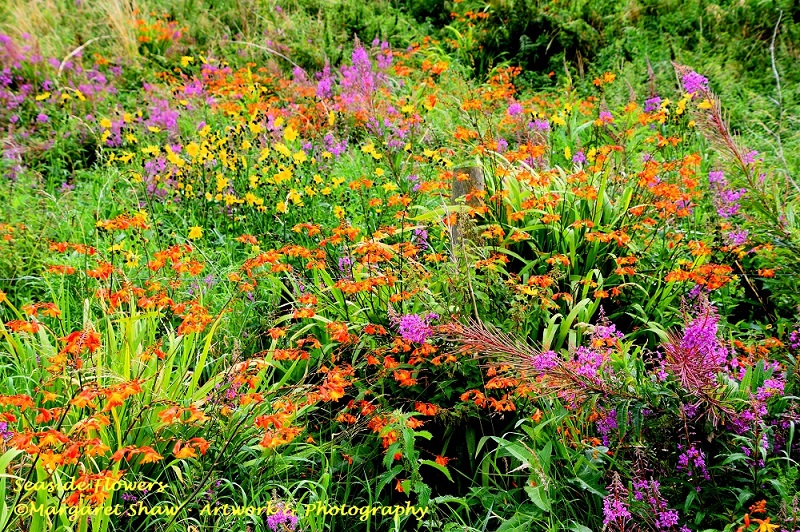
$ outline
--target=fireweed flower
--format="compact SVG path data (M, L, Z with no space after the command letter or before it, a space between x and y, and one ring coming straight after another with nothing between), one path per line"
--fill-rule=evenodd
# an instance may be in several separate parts
M403 339L410 342L425 343L426 339L433 334L433 330L430 326L430 322L436 320L439 316L433 313L423 316L416 314L407 314L398 318L390 316L390 320L398 326L398 331Z
M708 90L708 79L694 71L690 71L682 77L682 84L685 91L690 94L694 94L699 92Z
M668 508L668 502L660 495L660 482L652 480L644 480L634 481L634 498L639 501L643 501L648 504L655 520L656 529L661 530L670 530L678 524L679 516L678 511Z
M290 512L285 511L284 509L280 509L279 511L267 517L267 524L272 531L277 532L280 530L295 530L298 522L297 516Z
M717 209L718 215L726 219L735 215L739 212L740 206L739 200L743 197L746 192L744 188L737 190L732 189L728 187L728 183L722 171L713 171L709 173L709 182L711 190L714 195L713 201Z
M602 438L603 445L609 446L610 442L609 436L613 431L618 429L617 414L616 410L612 409L601 416L596 423L597 429Z
M682 336L674 333L669 334L669 341L664 345L665 357L664 365L666 370L676 377L685 390L695 395L704 395L707 390L715 385L717 375L726 365L729 352L717 337L718 323L719 317L714 306L703 296L696 304L696 316L686 325Z
M11 438L12 437L14 433L12 431L8 430L8 423L4 421L0 421L0 436L3 440L7 440Z
M428 249L429 245L428 244L428 234L427 230L423 229L415 229L414 232L414 240L420 248L420 250L424 251Z
M726 234L726 237L729 243L733 246L740 246L746 243L749 232L746 230L742 230L738 231L733 231Z
M685 472L688 477L692 477L695 474L707 480L711 479L706 466L705 457L705 453L697 448L693 442L687 449L678 456L678 460L677 469ZM678 445L679 450L683 449L683 445Z
M586 162L586 157L583 151L578 151L573 155L572 159L573 163L578 164L582 164Z
M603 524L610 530L625 530L626 525L632 517L628 507L628 491L622 483L619 474L615 472L613 478L612 483L607 488L609 494L603 499L603 511L604 519Z
M331 74L330 62L326 61L323 71L316 74L317 81L316 96L320 99L328 99L332 97L333 80Z
M644 107L644 112L653 112L659 110L662 101L659 96L655 96L646 100Z
M800 349L800 329L799 329L792 332L789 336L789 346L793 349L797 350Z
M758 155L758 151L752 150L744 155L743 158L743 162L748 165L752 164L755 162L756 158Z
M507 112L509 116L515 116L521 114L524 110L522 106L522 105L517 102L514 102L508 107Z
M529 129L535 128L541 131L545 132L550 131L550 123L546 120L536 119L529 125Z

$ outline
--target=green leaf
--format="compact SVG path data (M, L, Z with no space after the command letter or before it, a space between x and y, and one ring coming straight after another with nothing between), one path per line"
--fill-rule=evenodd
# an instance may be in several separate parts
M452 482L453 482L452 476L447 468L433 461L425 459L420 460L420 464L429 466L433 467L441 472Z

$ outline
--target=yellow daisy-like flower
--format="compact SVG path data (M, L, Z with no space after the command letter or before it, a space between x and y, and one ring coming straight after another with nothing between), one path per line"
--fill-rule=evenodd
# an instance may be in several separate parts
M203 232L201 227L197 226L192 226L188 234L188 238L192 240L198 239L202 237L203 236Z

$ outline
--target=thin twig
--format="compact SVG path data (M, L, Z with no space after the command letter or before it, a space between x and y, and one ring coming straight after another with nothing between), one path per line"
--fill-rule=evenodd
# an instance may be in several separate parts
M784 110L781 85L779 73L777 69L775 54L775 44L779 27L782 17L783 11L779 9L779 16L775 27L773 33L770 46L771 66L776 80L777 98L777 102L779 114L778 121L777 130L774 134L776 138L778 147L778 155L781 160L794 187L798 190L798 185L791 177L784 154L781 135L783 127Z
M299 68L305 72L305 70L292 60L288 57L273 49L265 46L245 41L228 41L232 44L240 44L254 47L268 52L278 56L284 59L290 63L297 68Z
M70 59L78 54L85 48L92 43L110 37L109 35L105 35L90 39L85 43L75 49L63 59L59 66L57 73L57 76L60 76L66 64Z

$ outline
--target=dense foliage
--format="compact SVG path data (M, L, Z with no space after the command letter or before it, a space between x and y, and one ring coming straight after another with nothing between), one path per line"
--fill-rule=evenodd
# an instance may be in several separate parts
M0 126L3 132L0 222L0 531L355 530L800 531L798 401L800 223L797 217L795 93L787 90L798 75L786 67L795 56L797 6L743 5L715 15L713 5L501 2L220 2L203 6L187 1L145 10L112 0L97 3L19 2L4 7L9 35L0 35ZM717 60L727 53L736 64L761 99L744 101ZM774 61L758 64L732 36L737 23L747 40L772 42ZM672 39L725 30L710 50ZM255 515L228 510L248 507L270 509Z

